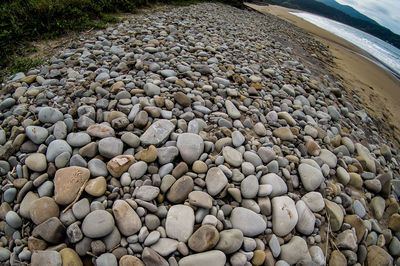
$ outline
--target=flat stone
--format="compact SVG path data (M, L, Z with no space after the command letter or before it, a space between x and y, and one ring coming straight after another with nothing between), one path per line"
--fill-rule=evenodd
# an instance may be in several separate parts
M230 164L230 165L234 167L238 167L241 166L243 160L242 155L240 152L233 148L229 146L225 146L222 150L222 153L226 162Z
M287 196L281 196L279 197L274 197L271 202L272 204L272 220L273 232L278 236L284 236L291 232L296 225L298 221L298 215L295 204L292 199Z
M233 119L239 119L241 117L241 113L240 112L233 103L229 100L225 100L225 105L227 112L228 115Z
M31 191L29 191L25 196L22 201L21 203L19 212L21 216L27 219L30 219L30 210L33 205L33 203L38 197L36 194Z
M179 261L179 266L187 266L198 265L219 266L224 266L226 262L226 257L224 253L218 250L211 250L213 251L209 251L187 256L183 258Z
M213 199L208 193L200 191L193 191L188 194L189 202L189 203L194 206L202 208L211 209L212 207L212 201Z
M357 248L357 238L353 231L349 229L342 232L337 235L335 241L334 241L336 245L339 249L346 249L355 251Z
M258 193L259 189L259 185L257 177L253 175L249 175L251 176L247 176L241 183L240 188L243 198L248 198L250 199L256 197Z
M197 252L203 252L211 249L218 243L219 239L219 235L218 231L214 226L210 225L203 225L193 233L189 239L188 244L189 247L193 250Z
M114 254L110 253L102 253L96 260L96 266L118 266L118 263L116 258Z
M99 197L103 195L105 192L107 188L107 184L106 180L103 176L99 176L99 177L92 179L89 180L86 187L85 186L85 191L90 195L95 197Z
M366 163L367 170L373 172L371 173L376 173L376 168L374 159L371 155L368 149L360 143L356 143L355 146L356 149L359 157L360 157L360 159Z
M142 260L132 255L123 255L119 261L119 266L145 266L145 265Z
M129 167L128 171L132 179L138 179L142 177L146 172L148 168L148 167L147 163L143 161L140 161L133 164Z
M282 195L287 193L287 186L284 180L276 174L274 173L269 173L269 174L262 176L260 180L260 184L263 185L268 184L272 186L272 191L270 195L271 198Z
M63 120L63 114L58 110L54 108L50 107L44 107L42 108L41 108L38 114L38 119L39 117L40 122L45 123L51 123L53 124L59 121Z
M308 207L304 201L300 200L296 202L296 208L298 215L298 221L296 226L296 230L305 235L311 235L314 230L315 221L315 217L311 210Z
M32 254L31 261L31 265L34 266L61 266L62 264L62 259L60 254L56 251L37 251Z
M357 242L358 244L363 239L366 232L366 228L364 223L362 219L359 216L355 215L346 215L344 218L344 222L351 225L356 230Z
M124 172L128 171L129 167L135 162L135 158L131 155L118 155L110 160L107 164L107 168L110 174L115 177L120 177Z
M92 125L87 128L86 131L90 136L100 138L114 137L115 136L115 132L113 128L107 125L103 124L94 124L96 125Z
M126 201L120 200L116 200L113 205L112 210L115 218L116 224L118 228L121 233L122 234L126 236L130 236L138 232L142 226L142 223L139 217L136 212Z
M311 261L311 257L309 253L308 247L306 242L303 238L296 236L295 236L286 244L281 246L281 248L280 259L285 261L289 264L295 264L301 261ZM295 251L297 252L292 252Z
M108 212L104 210L95 210L93 211L87 215L83 221L81 229L85 236L92 238L99 238L103 237L107 235L113 231L115 225L113 216Z
M58 204L62 205L66 205L72 202L76 197L80 189L83 185L90 177L90 171L85 168L74 166L70 167L64 168L57 170L55 175L54 182L54 190L55 200Z
M204 144L203 140L199 135L191 133L183 133L178 136L177 143L176 145L182 158L186 163L190 165L200 157L200 156L203 152L204 148Z
M72 147L81 147L91 142L91 138L90 137L87 133L83 132L77 132L75 133L73 132L68 134L67 139L68 144Z
M191 177L187 176L182 176L184 177L179 178L171 187L168 193L167 194L167 199L173 203L180 203L186 200L189 194L193 189L194 185L193 179Z
M181 106L186 107L190 106L191 105L191 101L190 97L189 97L185 94L184 93L179 91L174 94L174 98L176 102L180 104Z
M189 238L193 232L194 222L195 218L193 209L187 206L183 205L173 205L169 210L167 216L165 225L167 236L182 242L187 242Z
M260 215L256 213L249 209L241 207L235 207L231 213L230 219L233 228L238 229L242 231L244 236L248 236L250 237L258 235L264 232L266 228L266 223Z
M56 157L65 152L67 152L70 154L72 154L72 149L66 141L62 140L53 140L49 145L47 149L46 156L47 161L50 162L55 162Z
M30 169L37 172L42 172L46 170L47 168L47 164L46 157L44 154L40 153L32 153L34 154L30 154L25 160L25 163L29 169Z
M313 191L319 187L324 180L324 177L321 171L321 170L318 169L310 165L305 163L301 163L299 166L298 170L302 183L304 187L307 191Z
M179 242L176 240L168 238L160 238L155 244L151 246L151 250L152 249L162 256L168 256L177 250L178 244Z
M145 247L142 253L142 259L146 266L169 266L169 264L165 259L152 249L147 247Z
M329 220L331 227L332 231L337 231L341 228L341 224L342 226L344 216L341 208L335 203L331 201L324 199L326 209L329 215Z
M329 261L329 265L337 266L346 265L347 265L347 260L345 256L338 250L334 250L333 252L332 250L331 256Z
M225 230L220 232L220 238L217 244L214 249L219 250L220 250L226 254L231 254L239 250L242 245L243 241L243 234L241 230L237 229L228 229L230 230Z
M15 229L19 229L22 225L22 220L20 216L15 212L14 211L10 211L8 212L7 213L5 219L8 225Z
M302 199L310 209L313 212L318 212L322 210L325 206L325 204L322 196L321 193L317 192L309 192L302 197Z
M279 138L284 141L289 141L291 142L295 140L295 137L290 129L291 128L285 127L281 127L274 130L273 133L274 136Z
M48 219L52 217L58 217L60 212L59 213L59 208L53 198L47 197L43 197L37 199L32 202L29 212L29 216L32 221L36 224L40 224Z
M36 237L39 236L46 241L52 244L57 244L62 242L65 238L65 229L66 229L60 220L56 217L52 217L35 227L33 231L32 230L32 235Z
M26 126L25 132L27 136L33 143L38 144L42 144L47 139L48 135L48 130L42 127L36 126L28 126L27 128Z
M224 189L228 182L227 178L220 168L216 167L213 167L208 170L205 181L206 181L207 191L211 196L215 196L219 193Z
M142 144L147 145L158 145L165 142L169 137L170 133L171 134L175 127L169 120L164 120L162 119L155 122L141 135L140 140Z
M100 154L105 157L108 158L112 158L122 154L123 150L123 143L121 140L114 137L107 137L102 139L101 139L98 144L98 149Z
M343 167L339 166L336 171L336 176L337 174L338 181L344 185L347 185L350 181L350 176L349 174Z
M391 265L393 262L393 258L382 248L375 245L371 245L373 246L369 246L367 250L368 250L367 261L367 265L377 265L381 266L386 265Z
M276 159L277 157L276 153L275 152L272 148L268 147L262 147L258 149L257 153L264 163L267 164L272 161Z
M79 256L73 249L69 248L64 248L58 253L60 254L62 259L62 263L65 265L70 265L83 266L82 260L81 260Z

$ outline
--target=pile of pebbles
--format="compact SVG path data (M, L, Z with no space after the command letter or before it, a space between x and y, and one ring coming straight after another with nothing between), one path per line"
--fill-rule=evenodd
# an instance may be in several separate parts
M400 192L398 151L376 131L367 134L371 119L347 100L352 97L327 75L315 75L301 60L296 47L281 45L293 43L282 32L296 29L271 16L218 4L206 4L176 8L139 16L99 32L88 38L83 37L39 68L15 75L4 85L0 106L0 171L1 175L0 238L0 261L2 265L94 265L100 266L129 265L293 265L381 265L400 264L400 219L398 199Z

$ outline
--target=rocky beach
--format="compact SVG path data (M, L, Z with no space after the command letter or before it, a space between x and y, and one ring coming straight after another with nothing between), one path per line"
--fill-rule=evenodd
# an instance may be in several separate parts
M51 57L47 63L25 73L17 73L2 85L0 99L0 173L1 177L0 234L0 265L68 265L125 266L132 265L205 265L209 266L274 265L400 265L400 219L398 198L400 190L398 143L393 135L369 116L361 101L324 66L334 63L327 47L299 28L272 15L213 3L205 3L182 7L167 6L154 11L129 16L122 22L100 31L83 34Z

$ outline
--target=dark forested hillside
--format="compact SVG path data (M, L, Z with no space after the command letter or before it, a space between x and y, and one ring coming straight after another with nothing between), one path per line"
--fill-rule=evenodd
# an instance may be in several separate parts
M368 17L362 14L350 6L346 5L343 5L339 3L334 0L316 0L326 5L337 9L352 17L364 20L370 22L374 24L378 24L375 21Z
M378 38L387 42L400 49L400 35L395 34L390 30L378 24L369 22L364 20L352 17L337 9L326 5L320 2L313 0L262 0L263 2L273 4L279 5L287 7L306 11L326 17L343 23L368 33Z

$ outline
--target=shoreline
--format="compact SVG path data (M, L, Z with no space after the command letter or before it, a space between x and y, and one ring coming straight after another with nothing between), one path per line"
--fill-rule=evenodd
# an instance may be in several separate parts
M350 94L357 94L361 101L362 105L370 117L375 120L384 120L387 129L394 130L394 133L384 131L391 139L395 135L399 136L400 118L400 106L397 99L400 99L400 80L388 70L383 68L373 61L377 60L356 46L345 40L289 12L304 12L302 11L273 5L263 6L255 4L246 3L247 6L262 13L268 13L276 16L290 23L295 25L309 33L313 38L327 46L330 53L333 57L334 64L325 63L327 70L337 75L344 87Z

